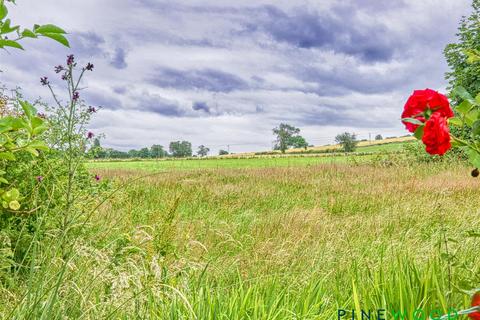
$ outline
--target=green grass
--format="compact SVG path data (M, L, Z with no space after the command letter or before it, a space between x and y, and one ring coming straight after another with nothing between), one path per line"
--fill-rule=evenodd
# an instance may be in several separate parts
M319 156L296 156L274 157L235 158L215 159L191 159L187 160L183 159L151 160L125 161L96 161L88 163L88 167L93 170L104 169L125 169L155 171L166 171L178 169L182 170L199 169L241 168L261 168L284 167L306 166L322 164L348 163L354 161L360 162L372 159L371 155L356 156L332 155L323 155Z
M411 314L417 308L428 310L467 307L470 297L460 290L479 287L480 275L479 239L468 234L475 234L480 226L478 217L479 181L468 177L468 168L443 163L408 167L377 167L366 165L312 163L310 158L291 158L299 165L284 167L290 163L282 159L203 160L178 162L190 169L195 169L189 163L211 165L198 170L169 170L138 179L145 171L132 169L130 161L122 168L96 169L101 175L117 184L128 183L93 217L75 245L75 257L69 264L48 318L120 319L336 319L337 309L404 310ZM3 317L42 318L43 306L53 294L51 289L61 270L57 236L48 234L37 246L36 268L26 283L18 279L18 285L4 290L0 313Z
M359 152L395 152L403 151L406 144L416 143L415 142L415 141L412 142L410 141L406 142L400 142L381 144L369 146L366 146L358 147L356 151Z

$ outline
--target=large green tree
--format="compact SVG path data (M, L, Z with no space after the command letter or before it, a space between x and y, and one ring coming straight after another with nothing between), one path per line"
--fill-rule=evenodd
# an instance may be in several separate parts
M299 135L300 129L285 123L281 123L279 126L273 129L273 133L276 137L276 140L274 148L275 150L279 150L283 153L290 147L301 148L305 148L309 145L304 138Z
M472 0L472 13L468 16L462 18L459 26L457 35L458 39L455 43L448 44L445 49L444 52L450 71L446 73L446 78L449 82L449 89L452 90L460 86L463 87L472 94L476 94L480 92L480 61L476 61L475 56L478 56L480 49L480 0Z
M155 144L151 146L150 151L150 156L153 158L161 158L166 157L166 152L163 147L164 146L160 145Z
M186 141L172 141L169 146L169 150L172 156L175 157L191 157L192 155L192 146L190 142Z
M335 141L342 146L343 151L346 152L354 152L358 143L356 135L353 133L344 132L344 133L339 134L335 137Z
M204 146L205 145L200 145L197 152L198 156L203 157L207 156L209 151L211 150L209 148Z

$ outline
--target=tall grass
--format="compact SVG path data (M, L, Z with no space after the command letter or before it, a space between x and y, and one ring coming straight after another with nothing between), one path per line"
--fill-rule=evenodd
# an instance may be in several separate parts
M147 177L130 183L96 212L84 227L73 226L74 241L68 241L74 253L67 259L61 255L59 235L55 230L31 240L30 257L22 271L14 274L12 284L1 286L0 315L4 318L29 319L131 319L336 319L338 309L401 311L410 320L415 309L447 311L450 307L459 309L468 305L469 296L463 292L479 286L480 262L476 235L480 223L478 216L479 181L468 178L468 168L440 163L410 167L380 168L368 166L324 165L294 167L174 171ZM135 170L105 169L98 173L120 184L142 174Z

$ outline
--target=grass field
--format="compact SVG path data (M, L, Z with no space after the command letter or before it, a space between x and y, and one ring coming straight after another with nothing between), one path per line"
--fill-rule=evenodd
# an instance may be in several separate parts
M347 163L354 160L360 161L369 159L370 155L362 156L336 156L324 155L326 156L308 157L265 157L243 158L208 159L179 159L157 160L119 161L97 161L88 163L89 168L96 170L101 169L126 169L154 171L162 171L180 169L209 169L232 168L256 168L306 166L320 164Z
M95 163L95 171L121 188L96 214L76 247L77 254L66 273L58 309L58 317L90 319L108 318L175 319L337 319L337 310L400 310L406 313L404 319L413 319L412 313L417 309L446 311L450 307L461 309L469 304L469 296L460 290L478 287L480 272L479 240L475 236L480 226L478 217L479 181L468 177L469 168L444 163L387 168L347 163L318 163L316 158L295 158L301 165L287 167L284 159L215 160L179 163L192 170L170 170L155 172L134 169L146 167L133 162L125 162L122 168L117 162ZM59 267L45 257L33 280L48 287L48 279ZM0 306L0 310L7 310L19 297L12 295Z
M221 157L198 159L175 159L143 160L93 161L89 163L89 167L93 170L102 169L127 169L153 171L161 171L177 169L182 169L235 168L258 168L304 166L323 164L332 164L358 162L369 162L376 153L385 153L402 151L406 142L396 142L385 144L375 144L362 146L357 149L357 153L371 153L373 154L351 155L322 154L312 155L287 155L283 157L279 154L278 156L253 156L247 157L243 155L225 157Z

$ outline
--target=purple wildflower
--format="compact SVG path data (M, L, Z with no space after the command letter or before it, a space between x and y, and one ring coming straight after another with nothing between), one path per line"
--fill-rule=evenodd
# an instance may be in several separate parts
M48 85L49 83L48 78L46 77L42 77L40 80L41 84L44 86Z
M94 133L89 131L87 134L87 138L90 139L92 139L94 137Z
M96 181L100 181L101 179L101 178L97 173L94 178L95 178Z
M64 67L61 65L59 65L55 67L55 71L56 73L60 73L60 72L64 71Z
M72 96L73 101L78 101L78 100L80 96L78 91L75 91L73 94L73 98Z
M38 182L42 182L44 178L42 177L44 176L39 175L41 176L37 176L36 179Z
M68 55L67 58L67 64L68 66L72 66L74 63L74 55L72 54L70 55Z
M89 112L87 113L96 113L96 111L97 111L95 107L91 106L89 106L87 111Z
M85 68L86 70L91 71L93 70L94 66L93 64L89 62Z
M68 80L68 74L66 73L64 73L61 78L63 78L61 79L65 81Z

